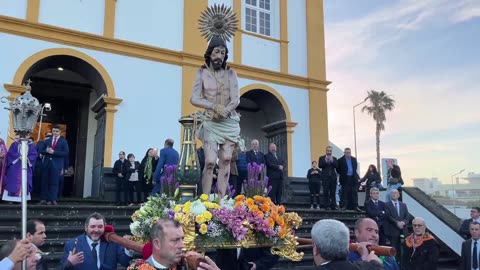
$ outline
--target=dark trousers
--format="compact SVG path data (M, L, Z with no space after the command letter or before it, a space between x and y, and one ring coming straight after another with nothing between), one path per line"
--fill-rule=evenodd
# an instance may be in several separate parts
M337 207L336 200L336 191L337 183L336 178L326 178L328 179L324 179L323 183L325 200L326 207Z
M59 182L60 172L61 169L56 169L51 161L46 161L48 162L42 170L42 175L41 196L41 200L48 201L56 201L58 197Z
M357 207L358 207L358 184L354 177L352 176L347 176L343 183L341 183L342 188L341 189L341 202L342 200L341 206L352 210Z
M319 196L320 192L320 188L321 182L319 181L309 181L310 199L310 204L313 205L314 205L314 197L316 197L317 205L320 206L320 198Z
M124 203L127 201L127 189L126 180L123 178L116 177L116 197L115 195L116 202L117 204ZM123 194L123 196L120 195ZM123 199L121 198L122 196L123 198Z
M396 231L393 235L387 236L390 242L390 246L394 247L397 251L397 256L396 254L397 261L400 261L402 254L401 256L400 247L400 235L401 231Z
M272 188L268 196L269 197L271 198L272 202L278 205L282 203L281 201L283 189L283 180L281 179L270 179L269 182Z
M237 184L236 188L237 192L236 194L241 194L243 185L243 181L248 179L248 173L246 170L245 172L239 171L239 174L237 178Z
M237 187L238 177L239 176L230 174L229 177L229 186L231 186L231 190L235 190L234 196L240 194L241 190L240 188L240 191Z
M386 239L387 239L385 234L384 231L383 225L379 225L378 228L379 226L379 245L386 245ZM399 252L398 250L397 252Z
M64 175L60 175L62 176L59 176L59 180L58 193L58 198L63 197L64 185Z
M141 193L136 187L138 185L137 182L139 181L126 181L127 191L127 203L137 203L140 201ZM136 200L134 200L134 190L136 193Z

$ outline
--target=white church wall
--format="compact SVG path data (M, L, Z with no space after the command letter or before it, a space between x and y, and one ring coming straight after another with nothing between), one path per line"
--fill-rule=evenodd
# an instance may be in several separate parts
M99 35L103 35L104 23L105 1L93 0L72 1L46 0L40 0L39 22L56 26L80 31Z
M118 111L115 115L112 151L112 157L105 157L105 159L116 160L118 151L123 150L128 153L134 153L137 159L141 159L149 147L163 147L163 143L166 138L173 138L176 143L174 147L178 149L180 138L180 125L177 120L181 115L181 94L182 74L180 66L166 64L102 52L79 48L12 35L5 34L0 36L0 43L7 48L15 48L15 55L7 50L0 50L2 72L0 72L0 83L12 83L16 71L23 61L32 55L43 50L53 48L72 48L88 55L96 60L105 68L113 81L117 98L123 99L122 103L117 106ZM1 109L0 114L0 136L4 138L9 124L8 111ZM1 86L0 96L8 96L7 91Z
M0 1L0 15L8 16L13 17L20 19L25 19L26 17L27 4L27 0L4 0Z
M306 5L305 0L296 0L294 1L287 1L288 41L288 72L291 74L307 77L307 34L306 11Z
M242 64L259 68L276 71L280 71L280 43L245 34L242 34Z
M117 1L116 5L115 28L115 38L141 43L172 50L183 51L184 3L183 1L160 0L142 0L141 2L137 1Z
M260 83L271 87L277 91L283 98L287 104L291 114L291 121L299 123L294 129L292 136L292 159L293 165L291 163L293 176L300 177L304 177L310 166L310 138L309 115L309 101L308 90L297 88L276 84L260 81L256 81L248 79L239 78L239 88L241 88L251 84L256 84Z

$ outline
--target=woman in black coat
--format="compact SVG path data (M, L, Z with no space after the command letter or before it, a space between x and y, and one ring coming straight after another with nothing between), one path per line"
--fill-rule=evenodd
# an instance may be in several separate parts
M312 161L312 168L308 170L307 174L307 178L309 181L310 198L310 202L311 206L310 209L319 209L320 207L320 197L321 175L321 170L318 166L317 162L316 161ZM314 197L316 197L316 201L317 203L318 204L314 205Z
M123 170L125 174L125 179L127 183L127 203L131 206L138 202L140 198L141 194L141 192L136 187L139 180L139 172L138 174L140 163L137 161L135 161L135 155L131 153L127 155L127 160L123 165ZM136 203L134 200L134 189L135 189L137 197L136 198Z
M370 195L370 189L373 187L377 187L382 182L380 174L379 174L375 165L371 164L368 169L368 170L365 175L360 181L362 182L366 181L366 191L365 202L369 201Z
M142 201L140 202L145 202L150 194L153 188L152 179L159 160L158 155L154 148L149 148L146 153L140 164L139 171L139 181L137 185L139 191L143 192L143 199L138 199Z

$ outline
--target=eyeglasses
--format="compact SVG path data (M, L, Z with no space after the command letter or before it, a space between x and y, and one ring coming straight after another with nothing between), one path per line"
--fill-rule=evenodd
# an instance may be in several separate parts
M425 225L419 224L412 224L413 227L422 227Z

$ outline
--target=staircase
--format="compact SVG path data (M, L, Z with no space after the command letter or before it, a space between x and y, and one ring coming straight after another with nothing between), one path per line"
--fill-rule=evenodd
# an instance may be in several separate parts
M129 234L129 225L131 221L131 216L138 206L115 206L103 200L60 200L58 206L28 205L28 219L40 219L46 224L47 243L42 247L42 251L51 253L44 257L48 260L50 269L54 269L61 258L65 242L84 232L84 225L86 217L93 212L99 212L105 216L108 224L112 224L119 235ZM299 237L309 238L312 227L318 220L326 218L341 220L349 227L352 239L355 221L365 214L352 211L342 211L310 210L308 184L306 179L294 178L289 181L288 194L289 199L285 205L288 212L297 212L303 219L303 225L296 231ZM21 205L14 205L0 204L0 212L2 216L0 223L0 246L7 240L21 237ZM312 247L298 249L306 254L300 263L281 258L273 270L288 269L297 269L302 270L313 269ZM454 270L459 256L440 241L441 245L441 251L438 270ZM442 240L439 236L435 238Z

